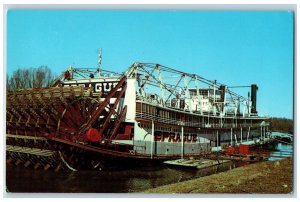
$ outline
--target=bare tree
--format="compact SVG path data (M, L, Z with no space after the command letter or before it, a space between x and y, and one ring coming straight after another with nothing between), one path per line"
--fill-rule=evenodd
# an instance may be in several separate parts
M6 85L8 91L13 91L17 89L36 88L47 87L51 85L55 80L56 76L55 75L48 66L41 66L37 68L35 68L19 69L13 72L12 76L7 75Z

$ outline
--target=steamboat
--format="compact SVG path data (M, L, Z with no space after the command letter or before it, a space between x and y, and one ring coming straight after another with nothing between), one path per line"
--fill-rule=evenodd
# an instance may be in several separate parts
M235 93L232 88L215 80L209 80L195 74L191 74L176 70L159 64L145 63L135 63L122 73L117 73L97 68L79 68L69 67L54 85L46 88L24 89L13 92L7 92L6 121L6 157L8 163L22 164L26 167L61 170L66 169L77 170L82 168L95 169L101 169L105 163L104 159L128 161L134 159L138 161L158 161L177 158L198 157L213 150L226 146L234 146L251 141L257 142L269 137L268 124L268 118L259 116L257 110L257 85L253 84L247 87L250 91L246 97Z

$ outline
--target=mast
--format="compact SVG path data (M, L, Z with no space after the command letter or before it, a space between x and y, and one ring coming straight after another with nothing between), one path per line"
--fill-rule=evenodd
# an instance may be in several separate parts
M97 70L99 79L101 74L101 70L102 56L102 48L99 48L98 51L98 63Z

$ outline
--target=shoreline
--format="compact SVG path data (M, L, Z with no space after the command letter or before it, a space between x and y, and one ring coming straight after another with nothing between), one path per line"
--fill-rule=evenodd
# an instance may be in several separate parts
M144 194L155 193L164 193L168 194L173 193L183 193L206 194L286 194L292 196L293 192L293 158L290 157L285 159L277 161L268 161L251 164L223 172L191 180L157 187L139 192Z

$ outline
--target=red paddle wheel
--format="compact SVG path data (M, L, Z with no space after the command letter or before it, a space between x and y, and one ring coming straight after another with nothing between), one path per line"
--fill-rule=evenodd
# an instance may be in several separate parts
M65 86L36 89L29 89L21 90L11 93L7 93L7 114L6 118L7 142L7 160L16 164L24 163L26 167L32 164L36 168L43 166L45 170L51 167L58 170L64 166L70 168L79 162L83 162L84 159L80 159L76 155L92 148L93 152L103 153L113 153L117 151L107 148L107 144L116 137L118 131L121 123L125 119L127 108L120 100L124 98L127 85L125 75L117 80L118 83L107 93L97 93L93 91L92 87L72 86Z

